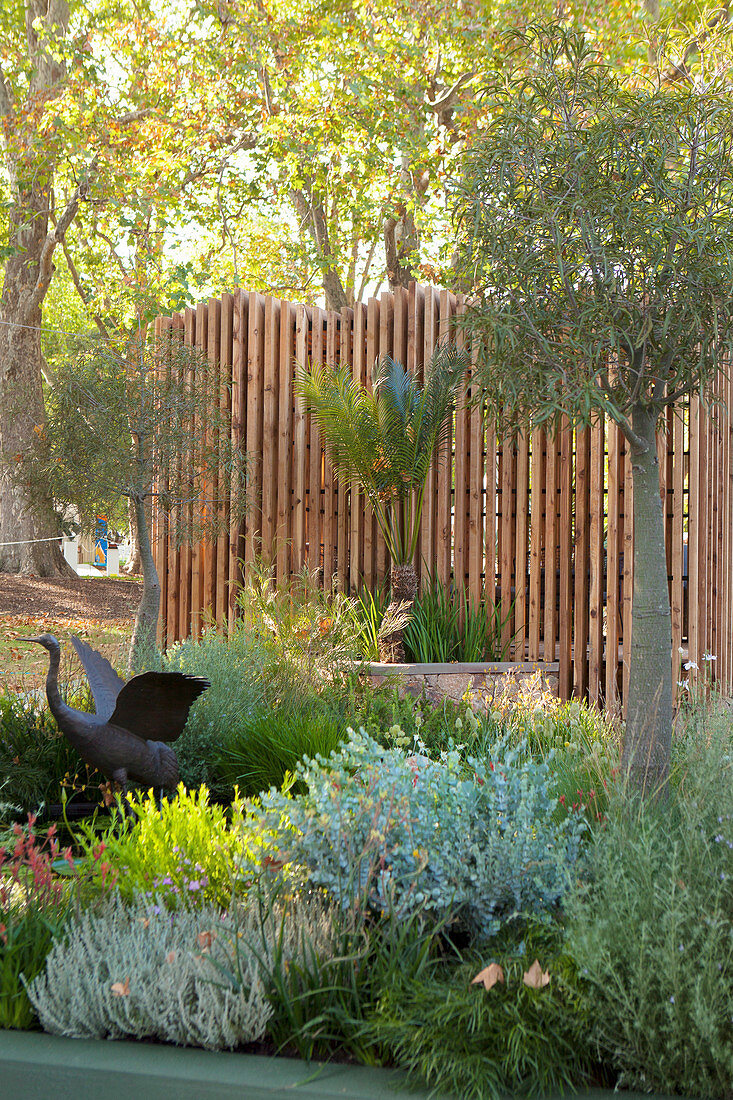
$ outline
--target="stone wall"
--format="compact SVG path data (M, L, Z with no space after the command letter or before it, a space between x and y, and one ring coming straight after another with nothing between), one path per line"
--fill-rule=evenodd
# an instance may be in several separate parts
M395 683L403 694L424 695L434 703L446 697L459 702L467 692L473 693L483 707L488 698L509 697L523 693L539 694L546 690L557 697L559 680L559 663L520 663L498 662L492 663L421 664L372 664L369 669L370 681L376 685Z

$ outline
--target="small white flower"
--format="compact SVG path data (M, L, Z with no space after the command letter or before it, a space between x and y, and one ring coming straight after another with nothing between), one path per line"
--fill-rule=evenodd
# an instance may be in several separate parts
M682 689L689 691L689 679L684 681L677 681L677 686Z
M697 663L689 659L684 665L684 670L691 670L689 669L697 670L699 667Z
M681 645L679 648L678 646L678 652L681 654L685 651Z
M716 656L709 653L704 653L701 660L711 662L717 660Z

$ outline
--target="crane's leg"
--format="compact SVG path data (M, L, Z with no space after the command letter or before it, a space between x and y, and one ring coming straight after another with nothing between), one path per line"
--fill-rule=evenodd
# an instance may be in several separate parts
M124 817L126 818L135 816L126 798L127 790L128 777L126 769L121 768L114 771L111 777L114 783L118 785L120 789L122 808Z

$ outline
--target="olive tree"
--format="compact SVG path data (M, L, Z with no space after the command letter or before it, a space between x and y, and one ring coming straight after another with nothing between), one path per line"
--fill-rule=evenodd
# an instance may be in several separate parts
M467 335L477 344L477 373L495 417L506 424L552 427L563 414L574 425L586 425L597 416L610 416L627 440L632 462L635 533L631 654L623 764L641 790L665 789L671 749L672 700L670 608L655 431L664 409L689 394L712 400L715 378L727 363L733 341L731 309L733 278L733 102L721 74L658 89L622 84L580 35L554 27L533 27L518 40L521 68L503 75L490 89L492 120L481 140L466 156L456 198L463 279L476 293L466 317Z
M136 618L130 653L130 669L139 669L149 664L155 650L161 590L151 542L150 517L152 501L160 517L167 522L169 538L178 546L203 538L213 539L243 517L246 509L246 457L231 446L228 390L221 380L218 367L197 350L168 341L151 341L141 332L138 337L117 343L111 338L87 338L78 352L57 365L55 384L47 396L47 423L39 428L40 441L18 471L33 491L51 492L57 506L71 505L89 529L98 511L112 511L127 498L136 515L143 577L143 591Z

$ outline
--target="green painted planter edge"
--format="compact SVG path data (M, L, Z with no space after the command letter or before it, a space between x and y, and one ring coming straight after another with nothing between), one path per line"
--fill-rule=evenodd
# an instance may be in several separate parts
M219 1053L152 1043L58 1038L44 1033L0 1030L0 1094L4 1100L89 1100L93 1097L105 1100L221 1100L227 1097L242 1097L248 1100L290 1100L294 1096L327 1100L342 1096L354 1100L383 1100L414 1097L426 1100L428 1092L405 1090L403 1075L399 1072L369 1067L319 1063L307 1064L299 1060L234 1053ZM577 1100L650 1100L648 1095L587 1090L574 1094ZM444 1094L442 1100L459 1100ZM435 1093L432 1100L441 1100Z

